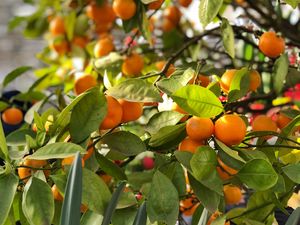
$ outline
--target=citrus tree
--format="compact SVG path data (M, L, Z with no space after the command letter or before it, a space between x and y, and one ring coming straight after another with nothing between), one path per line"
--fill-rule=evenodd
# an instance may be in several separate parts
M38 78L26 92L19 93L10 98L2 97L0 103L3 127L15 126L16 130L8 134L7 129L0 129L0 224L22 224L38 225L57 224L70 225L111 224L115 225L174 224L199 224L221 225L230 223L251 225L274 224L276 209L288 215L286 204L300 182L300 143L298 139L300 129L299 90L300 77L298 52L300 44L300 20L297 0L273 1L231 0L112 0L47 0L33 1L23 0L28 4L33 4L37 10L30 16L13 18L8 25L10 30L20 26L24 28L23 35L28 38L44 38L46 46L36 57L44 64L41 68L19 67L7 75L2 84L3 88L26 72L34 73ZM290 217L287 224L297 224L300 214L297 208ZM192 21L189 15L197 6L199 21ZM232 15L238 13L238 17L232 20Z

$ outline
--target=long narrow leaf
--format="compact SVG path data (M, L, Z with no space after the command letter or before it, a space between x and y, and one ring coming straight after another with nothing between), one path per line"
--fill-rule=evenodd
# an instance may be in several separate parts
M3 160L8 160L8 150L7 146L4 132L1 120L0 118L0 158L5 159Z
M111 221L112 217L117 205L118 201L123 190L126 184L126 182L124 181L122 182L121 182L116 190L113 194L110 202L105 212L104 217L102 223L102 225L109 225Z
M63 204L60 224L63 225L79 225L80 223L80 215L81 217L80 210L81 203L82 185L82 169L80 153L78 152L76 155L74 162L71 167L68 177L67 183L64 200Z
M139 208L133 224L134 225L146 225L147 223L147 217L146 206L146 202L144 202Z
M3 82L3 87L7 86L8 84L24 73L33 68L29 66L22 66L20 67L19 67L12 71L8 74L6 76Z
M298 225L300 221L300 207L298 207L289 217L289 218L286 223L285 225Z

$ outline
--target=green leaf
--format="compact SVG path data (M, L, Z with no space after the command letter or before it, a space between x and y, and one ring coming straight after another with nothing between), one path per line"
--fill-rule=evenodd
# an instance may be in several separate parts
M11 133L6 137L7 145L12 146L17 146L26 145L26 135L33 137L35 136L35 134L32 130L26 129L20 129Z
M86 152L87 151L80 146L76 144L68 142L58 142L56 143L49 144L47 145L42 147L32 154L33 155L28 156L29 159L44 160L55 158L59 158L62 159L68 157L73 156L78 152L82 153L80 154L85 154Z
M5 109L9 107L9 104L3 101L0 101L0 112L4 111Z
M167 126L160 129L159 129L157 133L153 135L152 136L149 142L149 145L153 147L157 147L165 144L170 142L174 140L176 140L180 142L182 139L182 135L184 139L185 135L185 124L179 124L177 125L171 126Z
M189 68L186 70L177 70L173 73L171 77L167 78L165 78L157 82L157 86L160 90L169 95L170 95L177 90L185 86L193 77L195 73L195 72L193 69Z
M119 152L126 156L133 156L145 151L146 151L146 147L145 145L139 137L129 132L125 131L118 131L120 132L116 132L105 135L102 139L103 144L107 144L109 149Z
M226 18L222 18L222 22L221 26L222 36L223 43L225 50L230 56L231 58L235 58L235 44L234 33L233 29L229 23L229 22Z
M122 169L114 163L109 160L99 153L97 152L96 151L95 156L97 161L101 169L102 170L109 175L110 175L118 180L127 180L127 177Z
M238 152L225 145L225 144L220 141L216 139L215 140L217 145L220 149L220 150L224 152L231 157L241 162L245 163L245 160L238 155Z
M182 118L184 115L175 111L163 111L155 114L151 117L145 129L150 133L153 134L162 128L168 126L176 125Z
M152 3L150 2L155 2L157 0L141 0L142 3L147 4Z
M291 164L284 167L282 167L283 172L293 181L296 183L300 184L300 172L299 174L300 168L300 163L296 163L298 164Z
M128 79L107 90L107 94L114 97L118 99L124 99L128 101L143 102L162 102L162 99L160 95L158 90L150 83L145 80L139 79Z
M242 68L236 72L231 83L229 92L228 97L228 102L232 102L237 100L246 95L246 94L249 90L250 79L249 70L246 68Z
M60 225L79 225L80 223L80 212L82 188L82 182L83 184L82 175L82 169L81 158L79 153L77 153L70 170L69 173L68 177L65 191L61 217Z
M129 207L127 208L121 209L117 209L114 213L113 217L112 218L112 223L110 224L121 225L132 225L134 221L135 216L137 209L136 211L136 207Z
M107 111L107 104L104 95L100 91L98 87L96 87L89 91L74 107L71 114L70 127L70 133L72 142L77 143L81 143L89 137L91 133L99 129L99 126L103 120L106 115Z
M300 2L299 0L284 0L284 1L295 9L298 5Z
M4 175L0 176L0 213L0 224L2 225L4 224L12 206L15 194L16 194L18 183L19 180L17 176L12 173L11 173Z
M113 194L109 204L108 205L105 211L104 216L102 223L102 225L109 225L111 222L112 216L115 210L119 200L120 196L121 195L124 188L126 184L126 182L121 182L118 186L117 188Z
M201 24L202 22L203 27L206 27L217 15L223 3L223 0L202 0L200 1L199 10L199 17Z
M133 225L146 225L147 223L147 215L146 206L146 202L143 202L141 206L139 208L136 215Z
M193 155L191 160L190 163L194 177L198 180L200 181L204 178L207 178L208 174L209 176L213 170L215 170L217 163L217 159L215 151L210 147L208 146L203 146L198 148L194 155Z
M76 19L76 11L72 10L74 11L70 11L65 19L65 24L67 37L70 42L72 40L74 35L74 31Z
M178 194L176 189L172 183L165 175L158 171L154 174L153 178L150 191L148 198L147 205L146 207L148 216L151 222L154 223L155 221L164 223L169 224L175 224L177 220L179 209L179 201Z
M213 225L224 225L226 221L226 217L227 216L223 215L218 217L210 224Z
M24 188L22 204L22 208L25 216L28 221L31 225L40 224L46 224L50 225L54 216L54 201L51 189L49 185L43 181L35 177L31 177L27 183Z
M274 186L277 182L278 176L272 166L268 161L261 159L255 159L248 162L241 168L237 174L238 178L244 183L251 188L252 188L258 191L263 191L268 189Z
M104 56L100 58L95 60L94 63L95 67L98 69L104 69L111 65L115 64L122 61L122 57L119 53L113 52L112 52L106 56Z
M300 207L298 207L298 208L294 210L292 214L290 215L288 220L287 221L285 225L298 225L300 220Z
M283 88L288 71L289 66L289 62L287 54L283 54L275 61L274 65L273 72L272 76L274 77L274 88L277 94L279 94Z
M223 107L220 101L214 94L214 93L207 89L203 87L196 85L188 85L176 91L172 96L172 98L182 109L195 116L202 117L206 117L210 118L214 117L218 115L223 111Z
M12 71L8 74L5 77L3 83L2 82L3 87L6 87L7 85L18 77L22 75L23 73L27 72L27 71L32 69L32 67L28 66L23 66L19 67Z
M219 194L212 190L208 188L195 179L194 177L189 175L188 177L189 177L190 184L195 193L197 197L205 208L211 212L211 213L215 212L218 208L220 201L221 198Z
M6 142L6 140L3 128L1 118L0 120L0 157L5 160L8 160L9 159L8 150Z
M190 162L193 156L193 153L185 151L175 151L174 154L176 158L188 171L192 172L192 169L190 165Z
M80 225L97 225L101 224L103 219L103 215L98 214L92 211L88 210L81 218Z

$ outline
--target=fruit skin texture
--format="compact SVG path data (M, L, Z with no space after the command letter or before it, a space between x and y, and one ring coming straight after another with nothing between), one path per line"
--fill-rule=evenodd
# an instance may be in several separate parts
M188 7L192 2L192 0L178 0L179 4L184 7Z
M214 133L217 139L218 139L225 144L229 146L233 145L240 144L242 140L243 140L246 134L246 124L238 115L230 114L220 117L215 123L215 131Z
M137 119L141 117L143 113L143 104L138 102L131 102L121 99L123 100L118 100L122 108L122 117L121 122L124 123L137 120Z
M127 20L131 18L135 15L136 11L136 3L132 0L114 0L113 5L113 9L116 15L122 19L123 20Z
M261 85L261 77L259 73L257 72L259 71L253 70L250 73L250 81L249 90L252 91L256 91L259 86Z
M57 186L54 184L51 189L52 191L53 196L55 200L59 201L63 201L63 197L59 192Z
M106 96L107 106L107 113L105 117L100 126L100 129L111 129L120 124L121 122L123 112L122 107L118 101L114 98L111 96Z
M16 108L8 108L2 112L2 120L7 124L12 125L16 125L20 124L23 120L23 113L20 109Z
M158 0L153 2L152 2L148 4L148 9L151 10L155 10L159 9L164 2L164 0Z
M142 161L143 168L146 170L150 170L154 168L155 164L153 158L151 157L145 156Z
M229 90L230 90L230 86L234 76L236 74L237 70L235 69L229 69L231 70L226 70L224 74L222 76L220 80L220 84L222 91L223 91L228 94Z
M284 52L285 48L285 42L283 38L279 36L277 36L275 32L271 31L263 33L259 40L259 48L263 53L265 55L271 58L275 58L279 56Z
M94 53L95 57L99 58L100 57L107 55L114 50L115 47L113 42L111 38L107 37L100 39L96 44L94 48Z
M58 16L54 18L53 18L50 23L49 26L49 30L50 32L53 36L62 35L65 33L64 19L62 17Z
M114 22L116 16L112 8L109 4L105 3L101 4L103 5L98 5L95 3L90 3L86 8L86 13L88 17L96 22L96 23L101 24L106 24Z
M193 140L197 141L201 141L207 139L212 136L212 135L214 131L214 125L211 119L209 118L202 118L194 116L188 120L186 126L187 135Z
M180 10L175 6L170 6L166 8L163 13L164 17L170 20L175 26L180 22L181 14Z
M223 188L224 195L226 204L228 205L237 204L242 200L242 194L241 189L235 186L229 185L225 185Z
M79 77L76 81L75 79L74 90L75 94L78 95L93 87L95 87L97 84L97 79L90 75L85 75L81 77Z
M265 115L260 115L256 117L255 118L252 123L252 130L255 131L270 131L277 132L278 127L277 126L275 122L269 117Z
M122 65L122 71L126 76L130 77L134 77L140 74L144 66L144 62L143 57L138 54L134 53L133 53L125 59Z
M46 160L36 160L28 159L24 158L26 159L19 165L22 166L26 166L36 168L46 168L44 167L48 164ZM32 174L33 173L37 171L30 168L20 167L18 169L18 174L21 180L22 178L25 183L26 183ZM45 176L49 176L50 172L50 170L43 170Z
M191 139L188 137L184 139L179 145L178 150L181 151L187 151L193 153L195 153L196 149L201 146L203 146L203 142L201 141L195 141Z

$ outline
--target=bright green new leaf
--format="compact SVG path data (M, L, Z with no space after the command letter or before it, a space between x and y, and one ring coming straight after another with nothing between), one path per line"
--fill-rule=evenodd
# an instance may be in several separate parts
M296 163L298 164L291 164L286 166L282 168L283 172L293 181L296 183L300 184L300 163Z
M178 90L172 95L172 99L183 109L189 113L195 116L202 117L206 117L210 118L214 117L218 115L223 112L223 107L220 101L216 95L215 97L215 94L209 90L203 87L196 85L188 85Z
M226 52L233 58L235 57L235 44L234 33L233 29L229 23L229 22L226 18L222 18L222 22L221 26L222 36L223 44Z
M8 150L6 142L6 140L3 128L1 118L0 120L0 158L5 159L3 160L8 160L9 155L8 154Z
M217 15L223 3L223 0L202 0L200 1L199 10L199 17L201 24L202 22L203 27L206 27Z
M235 73L235 74L230 85L230 88L228 96L228 102L232 102L237 100L246 95L246 94L249 90L250 80L249 71L247 68L243 68L239 70Z
M298 0L284 0L284 1L295 9L298 5L299 3L300 5L300 1Z
M277 94L279 94L284 86L284 82L288 73L289 63L288 57L287 54L282 54L275 62L272 76L274 77L274 88Z

